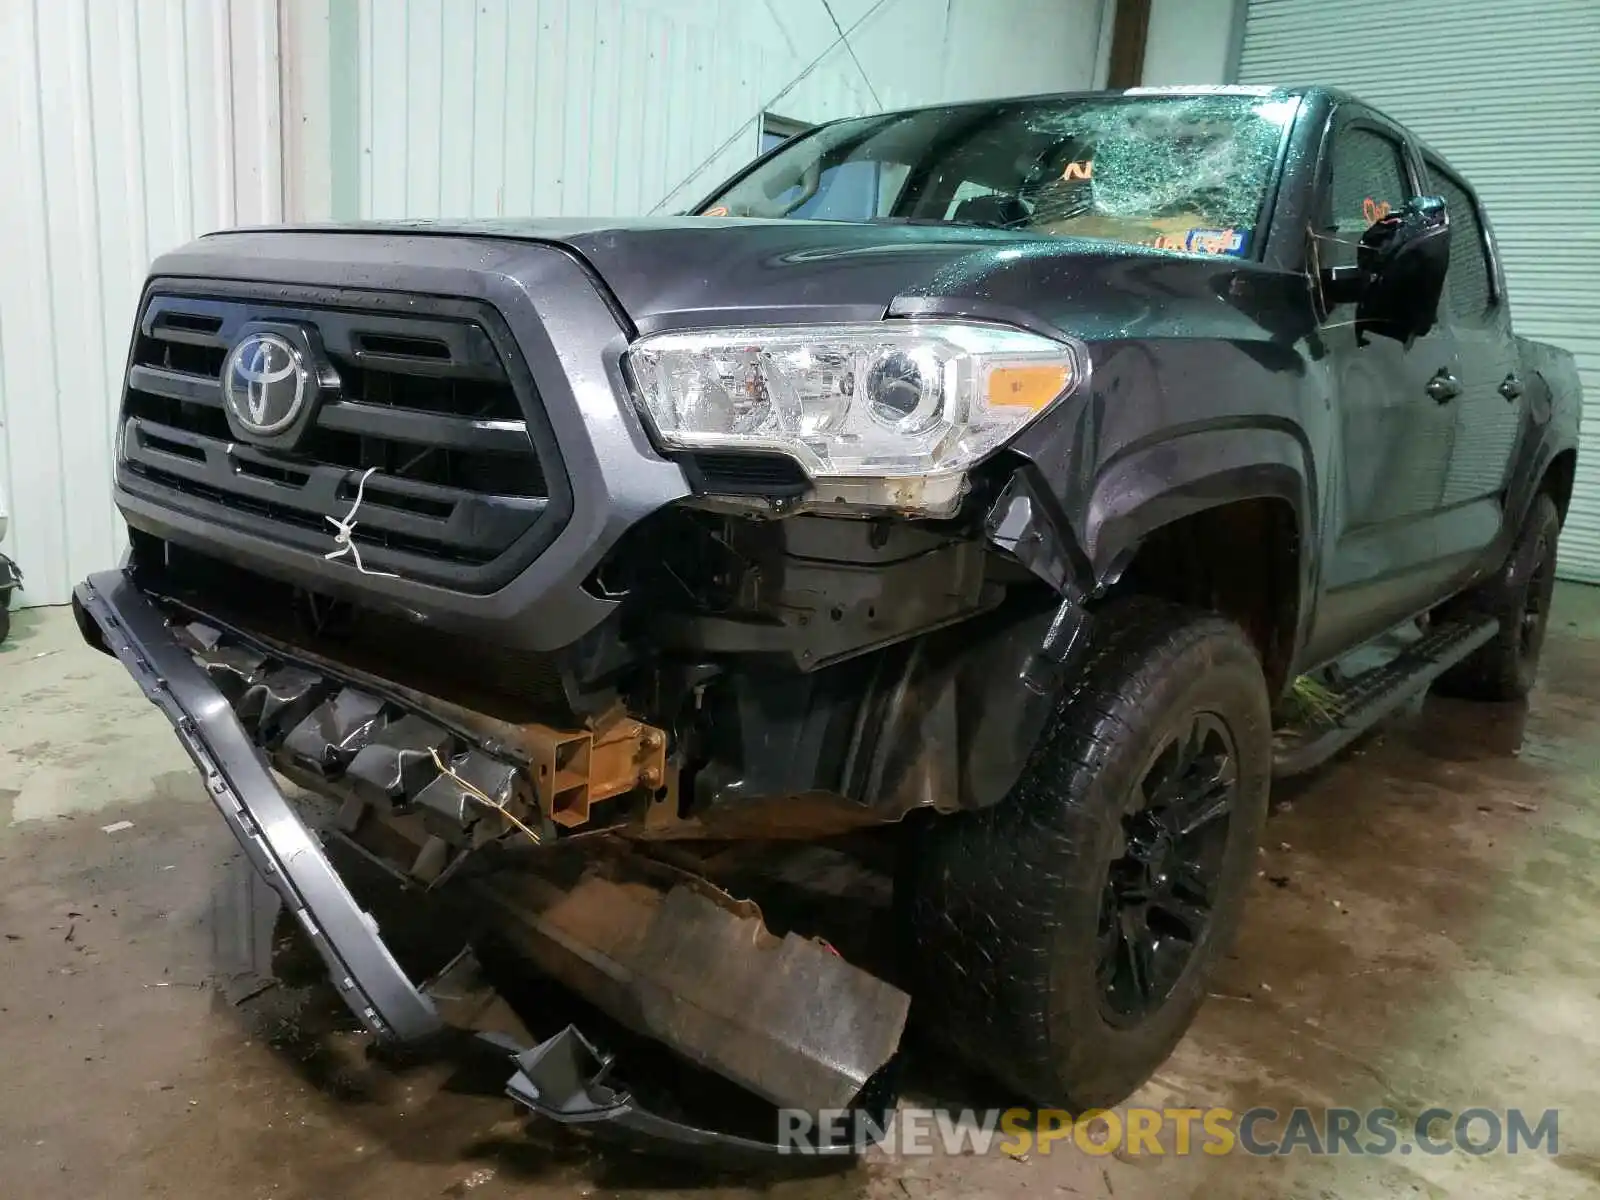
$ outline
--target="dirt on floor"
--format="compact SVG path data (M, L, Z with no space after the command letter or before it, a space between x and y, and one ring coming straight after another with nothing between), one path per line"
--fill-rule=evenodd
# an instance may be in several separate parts
M243 1003L216 976L229 919L216 900L238 884L239 854L165 725L114 663L82 647L64 610L22 612L0 656L0 1175L5 1196L349 1198L604 1196L730 1198L995 1196L1235 1197L1600 1196L1600 736L1600 591L1562 589L1539 688L1529 706L1480 706L1437 700L1386 727L1306 782L1276 791L1244 932L1197 1023L1169 1062L1129 1105L1174 1109L1392 1108L1403 1136L1390 1154L1205 1154L1197 1140L1181 1155L1169 1131L1158 1154L1057 1141L1049 1152L872 1156L844 1172L802 1178L782 1168L755 1178L608 1150L522 1117L507 1098L466 1087L456 1066L376 1059L321 983L274 988ZM1405 1131L1429 1108L1558 1113L1558 1150L1426 1153ZM904 1104L973 1107L995 1103L989 1084L924 1057ZM1283 1119L1260 1123L1262 1140L1282 1138Z

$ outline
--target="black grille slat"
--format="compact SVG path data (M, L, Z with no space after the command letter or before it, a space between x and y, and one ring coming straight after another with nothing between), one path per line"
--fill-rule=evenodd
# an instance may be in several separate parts
M504 375L481 366L448 360L357 351L350 360L365 368L395 373L414 378L455 379L504 384Z
M432 414L349 401L340 401L324 406L317 423L323 428L425 445L438 445L446 448L506 454L528 454L532 448L525 424L519 421L469 419L442 421Z
M132 389L175 400L220 408L222 404L221 392L217 377L153 366L135 364L129 371L128 385Z
M163 437L159 434L147 429L140 432L140 447L147 452L159 455L173 456L203 463L207 461L207 453L205 449L188 442Z
M403 362L418 360L436 360L453 361L455 355L448 343L440 339L431 337L401 336L363 332L355 336L357 358L386 355Z
M371 470L354 538L369 565L477 590L512 568L519 547L536 547L549 537L537 528L552 509L545 467L554 447L530 433L530 416L544 420L524 367L516 385L504 355L516 350L488 331L498 318L477 303L413 297L402 312L382 311L393 302L378 294L372 310L293 302L296 289L274 289L272 298L152 294L141 314L124 396L121 477L134 490L193 513L195 502L250 533L325 553L334 548L332 518L349 511L360 478ZM288 449L247 444L230 432L220 379L227 350L252 322L286 322L306 329L338 377L338 387L323 394L311 421ZM563 501L552 520L565 519L565 481L558 475ZM241 290L241 285L217 284L219 291Z
M247 459L234 458L232 464L235 470L240 474L274 481L294 487L304 487L310 480L310 472L284 466L280 464Z
M514 395L504 384L497 385L474 379L447 379L432 375L410 374L368 368L347 370L342 377L342 390L347 398L362 403L443 416L477 419L523 420Z
M241 512L276 523L275 538L288 546L321 556L330 541L324 533L326 521L319 527L309 514L267 501L249 499L177 478L163 471L142 466L134 468L137 477L183 492L186 508L202 518L224 525L233 514ZM366 564L420 578L428 577L431 565L441 561L467 566L479 566L483 563L466 552L429 538L416 538L396 533L371 533L363 529L357 537Z
M156 469L172 480L190 484L218 499L235 493L242 501L270 505L284 517L311 528L331 529L325 517L346 512L354 502L356 487L344 469L298 465L273 453L134 418L123 444L130 465ZM357 544L382 545L384 533L455 548L454 556L485 562L545 509L543 499L474 495L399 479L373 477L365 490L356 537Z
M228 321L229 309L225 303L198 297L177 297L157 295L149 299L139 324L139 330L142 335L171 342L184 342L225 348L230 342L236 327L230 330Z
M219 333L223 319L219 316L166 311L159 314L155 321L155 325L170 331L181 330L211 338Z
M226 355L226 347L195 339L156 337L141 334L135 340L134 365L164 372L170 375L190 376L198 379L215 381L219 378Z
M224 348L225 344L219 334L163 321L155 324L144 336L154 341L211 348Z

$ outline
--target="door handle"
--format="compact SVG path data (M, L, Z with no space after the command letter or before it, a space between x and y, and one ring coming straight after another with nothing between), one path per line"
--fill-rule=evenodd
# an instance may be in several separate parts
M1452 375L1446 370L1442 370L1429 380L1426 386L1427 394L1440 404L1445 403L1459 395L1462 389L1459 379Z
M1524 393L1524 386L1520 379L1513 373L1507 376L1499 386L1499 393L1508 401L1515 401Z

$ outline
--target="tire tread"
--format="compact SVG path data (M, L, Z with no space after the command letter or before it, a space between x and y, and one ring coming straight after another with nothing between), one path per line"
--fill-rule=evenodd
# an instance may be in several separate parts
M1096 617L1096 636L1012 794L991 809L936 819L925 828L911 876L914 970L920 997L937 997L942 1010L940 1034L958 1054L1040 1103L1085 1099L1097 1103L1123 1086L1094 1079L1080 1047L1054 1045L1050 1005L1052 943L1062 912L1061 898L1099 882L1073 878L1072 866L1092 851L1103 815L1091 810L1099 800L1093 783L1145 714L1142 705L1168 665L1198 651L1214 662L1234 656L1260 670L1255 654L1239 627L1221 617L1151 598L1133 597L1109 606ZM1261 698L1263 732L1269 735L1264 683Z

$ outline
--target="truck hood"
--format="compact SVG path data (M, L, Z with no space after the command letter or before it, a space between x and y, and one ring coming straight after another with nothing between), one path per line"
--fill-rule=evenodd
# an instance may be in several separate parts
M740 324L876 320L888 315L974 316L1054 332L1109 336L1156 332L1148 323L1167 325L1180 312L1191 323L1198 314L1182 300L1192 297L1206 310L1260 289L1239 287L1241 273L1266 284L1277 273L1241 259L1179 254L1093 239L1041 238L1011 231L939 223L919 224L672 217L639 219L515 219L383 221L319 227L326 232L483 237L552 244L578 257L598 276L639 331Z

